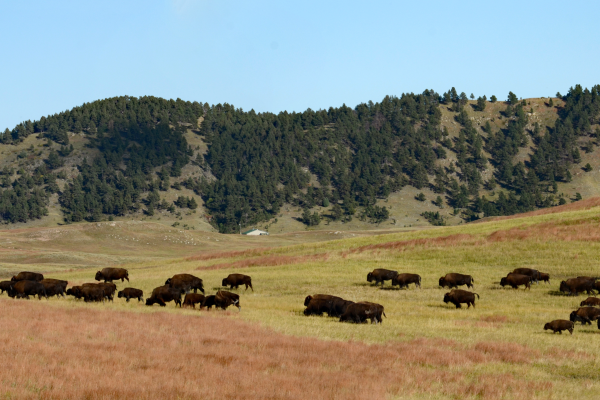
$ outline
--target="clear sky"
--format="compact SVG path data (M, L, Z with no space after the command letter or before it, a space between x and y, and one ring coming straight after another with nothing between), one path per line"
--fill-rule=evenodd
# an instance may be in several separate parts
M505 97L510 90L522 98L554 95L558 91L564 93L576 83L588 87L600 83L600 30L597 23L600 12L599 1L438 1L346 1L155 0L133 1L0 0L0 129L69 109L82 103L120 95L151 95L217 104L226 102L247 110L279 112L326 108L345 104L351 106L392 95L433 89L441 93L455 86L459 93Z

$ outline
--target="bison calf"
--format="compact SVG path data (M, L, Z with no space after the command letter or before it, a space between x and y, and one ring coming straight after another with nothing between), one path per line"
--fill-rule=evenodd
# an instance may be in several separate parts
M139 289L128 287L118 292L118 298L126 298L126 301L129 302L131 298L137 298L139 302L144 300L143 297L143 291Z
M461 303L467 303L469 309L472 304L475 308L475 294L479 299L479 294L457 289L453 289L452 291L445 294L443 299L444 303L450 302L456 306L456 308L461 308Z
M225 286L230 286L231 290L235 287L237 290L240 285L245 285L246 291L249 287L253 290L250 276L241 274L231 274L222 280L222 286L227 287Z
M202 304L205 298L205 296L201 294L193 293L189 293L185 295L185 296L183 304L183 307L191 307L195 309L195 304L200 304L200 307L202 307Z
M0 294L2 294L6 291L9 292L7 291L11 290L16 281L3 281L1 282L0 283Z
M559 332L561 335L563 330L568 330L572 335L574 327L574 322L565 320L554 320L550 322L545 324L544 329L545 330L553 330L553 333Z

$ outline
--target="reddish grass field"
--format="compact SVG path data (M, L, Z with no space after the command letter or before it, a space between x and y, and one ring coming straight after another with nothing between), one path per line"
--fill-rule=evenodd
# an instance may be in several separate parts
M177 315L163 312L137 313L103 310L101 306L67 308L36 301L1 299L0 304L0 336L3 350L0 354L0 395L4 398L35 399L234 399L367 399L417 395L450 398L479 398L486 399L547 397L552 386L549 382L529 381L517 374L493 373L494 368L483 368L485 364L498 365L508 363L514 367L523 367L549 356L521 345L496 342L481 342L468 346L444 339L420 339L383 345L369 345L357 342L340 342L287 336L232 318L230 313L201 312L196 315Z

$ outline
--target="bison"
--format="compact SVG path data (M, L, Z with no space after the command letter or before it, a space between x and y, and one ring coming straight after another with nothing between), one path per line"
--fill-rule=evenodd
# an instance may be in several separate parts
M250 276L241 274L231 274L227 278L222 279L222 286L227 287L225 286L230 286L231 290L235 287L237 290L240 285L245 285L246 291L249 287L253 290Z
M215 296L215 306L223 309L224 311L228 307L232 305L236 306L240 312L241 308L239 299L239 295L226 291L219 290Z
M580 303L580 305L581 307L586 306L600 306L600 299L596 297L588 297L588 298Z
M151 296L146 301L146 306L151 306L157 302L161 307L165 307L167 302L174 301L177 307L178 304L181 308L181 297L182 293L181 289L172 287L168 285L164 285L156 288L153 290Z
M346 312L347 308L349 305L355 303L353 302L348 300L340 299L342 298L337 298L331 300L329 316L334 317L340 317Z
M574 322L565 320L554 320L550 322L545 324L544 329L545 330L553 330L553 333L559 332L561 335L563 330L568 330L572 336L574 326Z
M105 296L106 298L104 287L100 286L94 284L82 285L80 293L85 302L104 302Z
M450 302L456 306L456 308L461 308L461 303L467 303L469 309L472 304L475 308L475 294L479 299L479 294L457 289L453 289L453 290L445 294L443 299L444 303Z
M514 275L515 274L525 275L530 277L532 282L539 283L539 280L541 280L540 273L538 270L527 268L518 268L513 271Z
M570 321L574 322L579 321L583 324L581 325L590 324L591 326L591 321L596 320L600 317L600 309L593 307L581 307L577 310L570 313Z
M215 306L215 295L210 295L206 296L201 305L200 308L203 308L206 307L208 311L209 310L214 306Z
M44 279L44 278L43 274L32 272L21 272L15 276L13 276L11 280L14 281L21 281L25 280L34 281L40 281Z
M38 281L22 280L20 281L16 281L8 293L10 297L23 298L29 299L29 295L33 296L37 295L39 300L43 296L48 298L44 285Z
M367 282L373 282L374 280L376 285L380 283L383 287L385 280L391 280L399 273L396 271L384 269L375 269L367 275Z
M203 281L199 278L190 274L178 274L167 280L164 284L174 288L180 289L183 293L189 293L193 289L196 294L198 289L204 294Z
M325 313L331 316L332 314L332 305L333 299L318 298L314 298L309 301L304 312L304 316L317 315L321 316Z
M118 298L126 298L126 301L129 302L131 298L137 298L139 302L144 300L143 297L143 291L139 289L128 287L118 292Z
M550 278L549 274L540 272L540 280L545 282L546 283L550 283Z
M335 296L323 294L316 294L314 295L310 295L305 298L304 302L304 306L308 306L308 305L312 299L319 299L332 300L336 299L343 300L342 298Z
M566 293L567 292L571 295L576 295L580 292L586 291L588 295L593 294L594 285L595 281L585 278L587 277L579 277L577 278L572 278L565 281L561 281L559 290Z
M40 283L45 287L46 293L49 297L54 296L60 296L65 297L65 293L68 282L63 280L53 279L43 279Z
M205 296L201 294L192 293L188 293L187 295L186 293L183 303L183 307L190 307L190 306L195 309L195 304L200 304L200 307L202 307L202 304L205 298Z
M6 291L8 292L13 286L16 282L17 281L4 281L0 282L0 294L2 294Z
M74 296L76 299L80 299L82 296L81 292L82 286L74 286L68 289L67 288L66 294L69 295Z
M401 288L405 287L408 289L408 284L415 283L415 288L417 287L421 288L421 278L418 274L405 273L401 273L403 274L398 274L393 278L391 283L392 287L397 285Z
M105 268L97 272L95 276L95 280L99 281L104 280L104 282L111 282L114 280L121 280L123 283L125 279L129 282L128 273L127 269L119 268Z
M526 275L514 273L509 273L507 276L501 279L500 284L503 287L507 285L511 286L513 289L517 289L519 285L524 285L526 290L530 288L531 277Z
M116 292L116 286L114 283L110 282L101 282L103 283L99 283L96 285L102 288L103 288L105 295L106 299L112 301L113 301L114 297L114 293Z
M465 275L457 273L449 273L439 279L439 287L457 288L458 286L467 285L468 288L472 288L474 283L473 277L469 275Z
M344 314L341 315L339 321L342 322L348 321L356 323L362 323L369 319L373 322L377 323L381 318L381 314L386 315L383 312L383 306L374 303L362 302L357 303L353 303L348 305Z

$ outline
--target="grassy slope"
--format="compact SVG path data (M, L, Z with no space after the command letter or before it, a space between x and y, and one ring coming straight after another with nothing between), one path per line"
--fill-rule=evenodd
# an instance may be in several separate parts
M286 235L269 237L271 249L237 253L230 251L252 247L246 238L235 236L216 251L207 246L194 258L173 258L179 251L175 245L140 247L139 259L125 266L130 270L131 285L149 292L175 273L190 272L203 278L208 293L217 291L222 278L233 272L247 273L253 277L255 292L241 292L242 312L210 313L243 320L288 335L325 339L410 346L416 353L433 351L427 346L442 349L454 349L454 355L431 354L432 360L416 362L434 367L436 371L459 371L475 379L484 375L502 373L511 378L525 378L541 385L551 382L551 397L558 398L567 395L591 399L599 389L600 347L595 344L600 334L596 326L584 327L577 325L574 335L554 335L542 329L544 323L554 319L565 319L586 296L568 297L556 292L561 279L581 275L598 275L597 255L600 250L599 206L596 200L568 206L563 212L410 232L358 237L334 241L285 245L293 241ZM376 301L385 306L387 317L382 326L342 324L328 317L306 317L302 315L304 296L315 293L331 293L348 299ZM456 309L442 302L444 290L437 287L437 279L448 272L470 273L475 279L475 291L482 296L475 309ZM378 267L418 273L423 277L423 289L397 290L375 288L365 281L367 272ZM502 289L498 284L500 278L516 267L534 267L551 274L551 285L534 285L530 291ZM128 311L154 314L162 309L117 300L114 304L88 305L72 300L51 299L47 306L59 308ZM464 362L457 365L439 365L436 360L440 357L460 358L463 353L478 352L494 360L483 363ZM79 269L49 274L51 277L68 279L71 285L92 281L94 270ZM165 312L206 318L209 313L176 309L169 304ZM64 253L77 241L72 238L63 241ZM153 251L164 251L160 258L151 258ZM446 398L441 388L432 397ZM307 235L293 239L302 242L312 236ZM121 248L123 254L131 254L131 249ZM542 391L539 395L546 398L549 393ZM120 289L130 284L118 283Z

